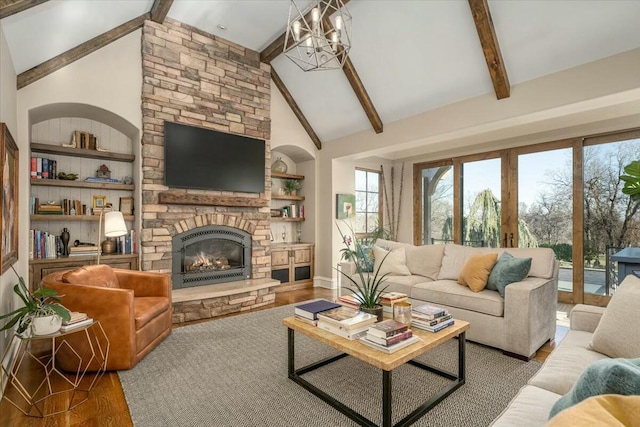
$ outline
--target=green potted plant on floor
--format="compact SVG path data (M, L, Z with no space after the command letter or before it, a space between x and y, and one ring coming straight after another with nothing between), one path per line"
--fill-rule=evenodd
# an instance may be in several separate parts
M13 267L12 268L19 280L17 284L13 287L14 292L23 302L24 306L4 315L0 316L0 320L8 319L0 330L7 330L17 325L16 334L22 334L27 331L31 326L31 332L35 335L44 335L57 332L60 328L62 320L70 321L70 311L60 304L60 299L55 290L44 288L40 288L32 292L28 289L23 278L19 276Z
M366 271L368 266L373 264L371 257L372 253L370 249L364 246L360 240L352 238L355 234L352 227L348 227L350 234L344 234L338 225L338 229L345 245L342 251L342 258L355 264L357 279L356 279L340 270L340 272L350 283L345 288L352 292L360 304L360 310L369 313L377 315L379 321L383 321L383 308L379 301L380 295L385 292L387 286L383 286L384 281L389 273L380 274L380 270L386 258L390 252L386 254L378 266L370 272Z

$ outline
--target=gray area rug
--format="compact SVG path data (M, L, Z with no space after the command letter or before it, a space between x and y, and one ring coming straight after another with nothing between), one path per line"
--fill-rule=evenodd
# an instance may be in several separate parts
M287 329L282 324L282 318L293 315L293 306L286 306L178 328L132 370L118 372L135 426L213 426L217 427L292 426L336 427L357 425L349 419L287 378ZM417 422L415 426L452 427L487 426L506 406L515 394L542 365L537 361L525 362L503 355L499 350L467 342L467 382ZM382 372L349 356L305 375L306 379L375 422L381 423ZM393 423L398 421L427 400L446 383L446 379L407 364L393 372ZM300 367L338 352L296 333L296 367ZM452 372L457 372L457 341L453 340L419 359Z

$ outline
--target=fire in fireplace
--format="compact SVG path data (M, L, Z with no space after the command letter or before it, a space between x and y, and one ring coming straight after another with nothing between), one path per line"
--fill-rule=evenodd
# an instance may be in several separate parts
M238 280L243 280L251 277L251 236L243 230L226 226L213 225L193 229L173 237L172 242L172 279L174 289L205 285Z

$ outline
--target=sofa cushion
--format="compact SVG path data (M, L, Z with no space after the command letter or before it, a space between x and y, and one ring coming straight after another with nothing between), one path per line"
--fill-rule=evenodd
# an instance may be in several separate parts
M428 245L420 246L408 245L405 247L406 255L406 264L412 274L414 274L426 277L432 280L437 280L441 268L445 245Z
M534 377L530 379L529 384L563 395L567 393L575 383L583 371L592 363L603 359L607 359L607 356L589 349L587 347L592 335L591 333L571 330L567 335L562 342L547 358L543 367Z
M425 282L417 284L411 288L410 297L413 299L439 304L500 317L504 315L504 300L497 292L486 290L476 293L452 280L440 280L432 282Z
M464 265L468 258L475 254L487 253L487 251L483 249L475 248L454 244L446 244L445 246L441 269L438 275L438 280L446 279L451 280L457 280Z
M464 286L468 286L473 292L479 292L484 289L487 284L487 281L497 259L497 254L493 253L494 254L477 254L470 257L465 263L458 279L458 283Z
M546 427L587 426L597 426L620 427L631 426L640 419L640 396L626 396L611 394L607 394L591 397L559 413L550 420Z
M90 265L71 270L63 274L62 279L66 283L109 288L119 288L119 283L114 271L109 265Z
M593 335L590 347L594 350L611 357L640 358L640 280L630 274L621 284L612 297Z
M406 264L406 259L405 248L401 247L388 250L377 245L373 247L375 261L374 262L374 273L377 272L379 276L386 274L395 275L410 275L411 273Z
M570 407L590 397L603 394L636 395L640 395L640 359L604 359L590 364L579 378L570 391L555 403L550 413L551 418L561 411Z
M548 419L548 414L553 405L561 396L558 394L530 385L525 385L512 400L507 407L498 418L493 421L490 427L537 427L544 426Z
M149 321L155 318L160 314L170 308L169 298L161 297L136 297L134 300L134 310L135 328L138 330L145 326Z
M487 284L487 289L498 291L502 297L504 297L506 285L523 280L527 276L531 266L532 258L514 258L509 252L504 251L498 259L489 276Z

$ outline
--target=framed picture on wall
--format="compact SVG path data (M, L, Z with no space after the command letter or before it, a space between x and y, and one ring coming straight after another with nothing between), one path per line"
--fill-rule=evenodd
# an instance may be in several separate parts
M0 274L4 273L17 261L18 247L18 197L19 191L18 187L19 183L18 166L18 148L5 123L0 123L0 170L2 173L2 190L0 194L0 228L1 232L0 245Z
M346 219L355 217L355 195L351 194L336 194L336 219Z
M93 198L93 208L105 208L107 204L106 203L106 196L100 195L94 195Z
M123 215L133 215L133 198L131 197L120 197L120 201L119 210Z

